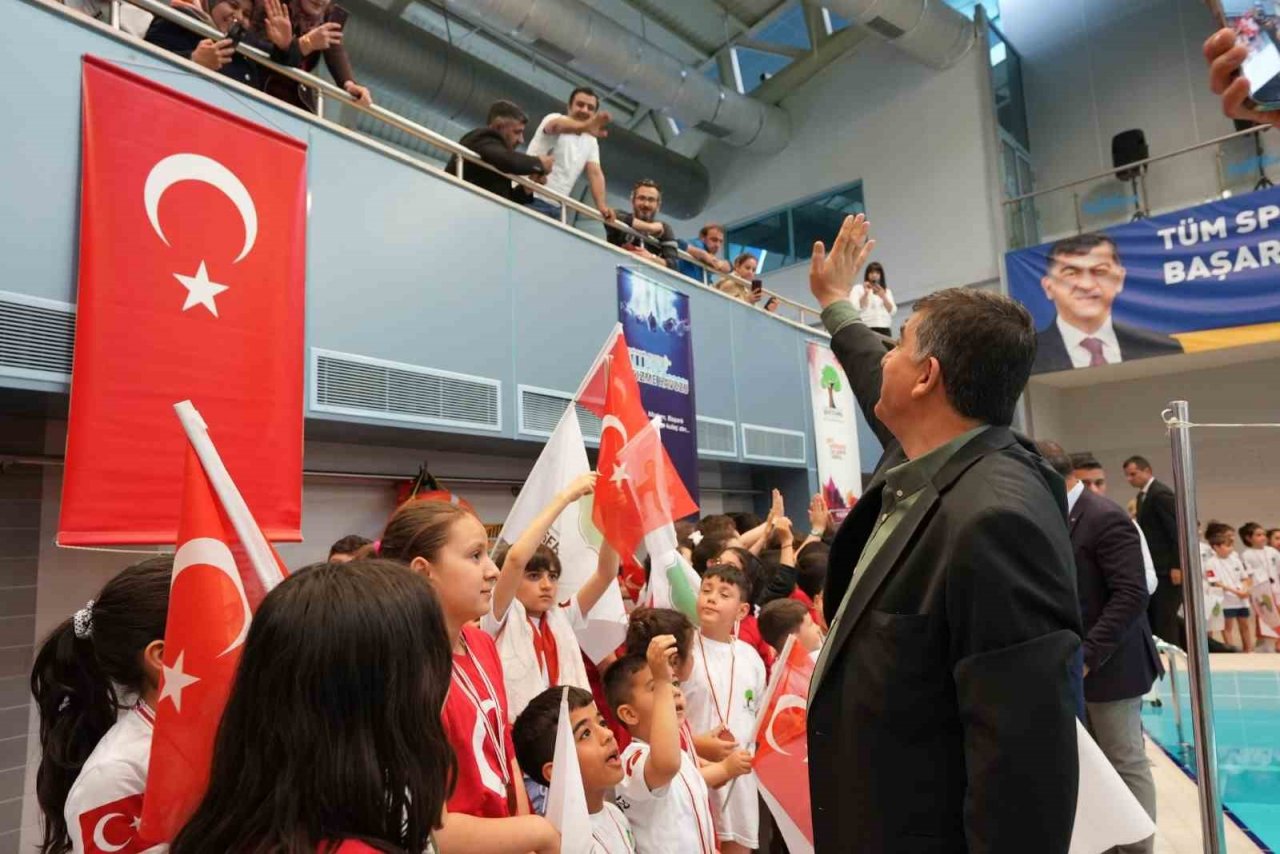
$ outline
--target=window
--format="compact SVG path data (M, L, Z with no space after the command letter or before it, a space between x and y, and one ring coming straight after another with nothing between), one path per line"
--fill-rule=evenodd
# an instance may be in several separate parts
M1024 149L1029 150L1029 140L1020 56L1005 40L999 31L993 25L989 30L989 51L997 116L1001 128L1020 144Z
M742 47L734 47L741 76L743 92L750 93L771 77L790 65L793 60L789 57Z
M861 183L857 182L796 203L745 222L728 227L726 235L730 259L743 252L749 252L758 256L760 272L771 272L809 259L812 245L817 239L830 243L846 215L865 212Z

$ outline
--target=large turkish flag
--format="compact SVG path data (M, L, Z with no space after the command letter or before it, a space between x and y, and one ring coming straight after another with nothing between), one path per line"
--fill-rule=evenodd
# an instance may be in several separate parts
M303 358L306 149L302 142L225 112L98 59L85 56L83 68L83 150L78 311L64 484L58 539L64 545L175 543L180 501L179 480L186 440L171 407L189 398L217 429L222 455L268 540L300 540L303 407Z

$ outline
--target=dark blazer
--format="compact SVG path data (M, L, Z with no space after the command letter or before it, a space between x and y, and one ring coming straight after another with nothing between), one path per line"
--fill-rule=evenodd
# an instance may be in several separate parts
M1184 352L1182 344L1168 335L1112 321L1123 362L1132 360ZM1047 328L1037 333L1037 353L1032 370L1033 374L1073 369L1073 364L1055 319Z
M1162 579L1167 579L1171 568L1180 566L1178 531L1175 496L1171 488L1157 480L1153 480L1146 495L1141 500L1136 519L1147 541L1157 575Z
M543 174L545 170L540 159L532 155L511 150L499 131L488 127L482 127L469 132L460 139L460 143L478 154L483 161L508 174L515 175ZM510 179L468 161L463 164L463 179L493 193L521 204L527 204L531 196L530 191L513 183ZM456 174L456 155L447 162L446 170L451 174Z
M1069 517L1070 537L1074 554L1081 611L1086 634L1083 644L1085 666L1090 670L1084 680L1085 699L1090 702L1109 702L1145 695L1156 677L1162 672L1147 617L1148 595L1139 535L1125 511L1113 502L1086 489L1079 495Z
M1075 810L1078 774L1076 721L1078 680L1072 673L1080 644L1081 626L1061 478L1045 465L1030 443L1004 427L990 427L958 451L920 495L866 569L828 643L823 669L813 676L808 714L812 810L816 851L907 854L994 852L1051 854L1068 851ZM868 487L841 526L832 545L825 596L826 619L834 619L880 511L885 472L906 459L902 449L872 411L879 396L883 339L858 322L834 335L832 345L867 419L887 449Z

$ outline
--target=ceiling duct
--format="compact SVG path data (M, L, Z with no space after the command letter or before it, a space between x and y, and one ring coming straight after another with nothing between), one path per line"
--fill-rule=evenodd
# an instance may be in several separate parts
M962 14L941 0L823 0L823 5L831 11L847 19L859 22L874 33L924 64L940 69L949 67L969 50L976 38L976 29L973 23Z
M723 142L764 154L781 152L790 137L788 114L778 108L743 95L703 75L579 0L447 0L447 7L476 24L498 30L528 45L551 45L566 66L604 84L654 110L666 113L688 125L717 129Z
M439 116L469 128L484 124L490 103L502 99L517 102L536 122L546 113L564 110L564 103L429 33L400 20L364 0L348 0L352 15L344 31L344 42L361 81L369 85L385 105L411 119L428 125L427 116ZM663 212L676 219L696 217L706 206L711 186L705 166L644 137L614 125L601 145L602 163L611 191L627 197L634 182L642 178L652 178L663 188ZM406 148L441 155L437 148L360 112L355 125L362 132Z

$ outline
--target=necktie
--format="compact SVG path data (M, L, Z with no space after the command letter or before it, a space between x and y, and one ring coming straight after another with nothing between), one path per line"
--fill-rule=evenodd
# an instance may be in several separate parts
M1145 492L1139 492L1136 499L1136 503L1135 508L1136 512L1140 512L1144 503L1145 497Z
M1098 366L1108 364L1103 355L1103 350L1104 344L1100 339L1092 337L1087 337L1080 342L1080 346L1087 351L1090 355L1089 367Z

